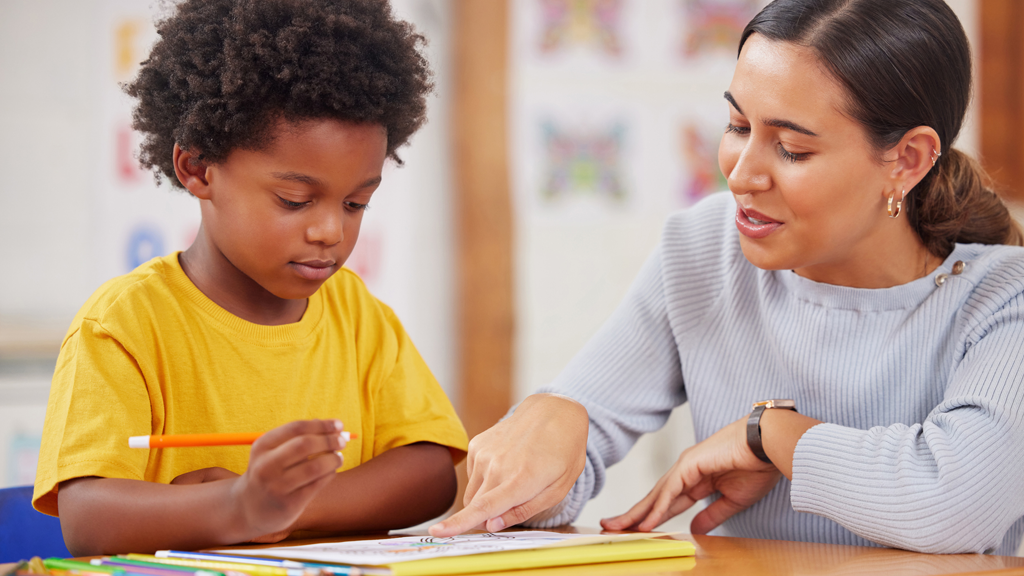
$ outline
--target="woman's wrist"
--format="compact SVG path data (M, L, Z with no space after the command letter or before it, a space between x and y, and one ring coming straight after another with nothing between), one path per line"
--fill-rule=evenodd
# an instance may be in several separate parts
M767 409L761 416L760 423L762 447L767 456L783 475L792 480L793 459L797 443L804 433L815 425L822 423L818 420L791 410Z

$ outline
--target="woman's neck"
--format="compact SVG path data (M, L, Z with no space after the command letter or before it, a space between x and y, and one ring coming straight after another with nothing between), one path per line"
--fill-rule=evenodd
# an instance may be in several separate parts
M864 240L861 245L850 251L845 259L809 265L795 270L798 275L820 283L859 288L888 288L905 284L926 276L936 269L942 262L941 258L929 252L919 237L906 222L904 225L886 229L873 237Z

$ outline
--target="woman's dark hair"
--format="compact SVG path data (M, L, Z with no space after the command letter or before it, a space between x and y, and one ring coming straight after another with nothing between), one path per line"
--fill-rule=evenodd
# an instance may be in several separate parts
M432 88L430 69L419 48L425 41L409 24L395 19L386 0L186 0L177 5L171 15L156 25L160 36L134 82L124 88L129 95L138 99L132 127L144 134L139 162L180 187L175 175L172 158L173 145L200 153L202 161L221 162L236 148L259 150L270 144L275 120L335 119L348 122L381 124L387 132L387 155L400 163L396 152L425 121L426 96Z
M938 133L942 148L938 163L908 195L904 207L911 224L930 252L944 258L956 242L1021 245L1024 235L992 188L979 163L951 146L960 131L971 96L971 55L967 37L956 16L944 0L775 0L754 17L741 34L740 51L751 34L758 33L771 40L790 42L811 48L834 78L845 87L848 99L846 112L862 124L877 151L891 150L911 128L928 125Z

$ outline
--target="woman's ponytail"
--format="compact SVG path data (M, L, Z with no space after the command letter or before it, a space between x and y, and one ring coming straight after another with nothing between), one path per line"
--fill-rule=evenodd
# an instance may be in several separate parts
M911 224L931 253L944 257L952 251L955 243L970 243L1024 245L1024 234L1002 201L993 191L991 181L976 160L956 149L950 147L940 158L932 172L908 195L907 214Z

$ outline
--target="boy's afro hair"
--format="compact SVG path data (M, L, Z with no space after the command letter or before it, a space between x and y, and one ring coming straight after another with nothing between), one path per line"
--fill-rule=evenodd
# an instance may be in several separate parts
M134 82L124 87L126 92L139 101L133 115L133 127L145 135L139 162L181 188L174 171L172 152L175 142L184 150L198 151L203 162L221 162L236 148L259 150L271 143L274 120L330 119L383 125L387 133L387 155L400 163L396 152L425 121L426 95L432 90L431 73L419 48L425 41L409 24L395 19L386 0L183 0L171 16L156 25L160 36Z

